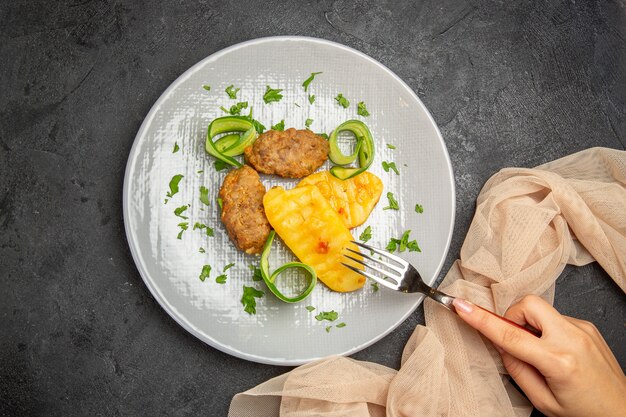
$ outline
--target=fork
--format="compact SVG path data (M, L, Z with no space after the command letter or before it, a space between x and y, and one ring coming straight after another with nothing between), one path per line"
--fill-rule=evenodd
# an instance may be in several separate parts
M426 284L423 280L420 274L411 264L399 257L388 252L356 241L351 241L356 245L377 254L394 262L394 263L378 259L350 248L343 248L346 250L370 261L369 263L348 254L343 254L343 256L366 267L379 273L382 277L371 273L367 271L342 262L342 265L361 275L371 279L379 284L396 291L407 293L420 293L438 302L451 311L456 312L453 303L455 297L446 294ZM481 309L516 327L528 332L535 336L539 336L538 332L531 330L495 313L477 305Z

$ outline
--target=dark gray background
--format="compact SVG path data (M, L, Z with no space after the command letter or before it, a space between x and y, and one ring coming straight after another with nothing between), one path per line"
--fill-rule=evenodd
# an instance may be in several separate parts
M406 81L430 109L446 141L456 174L457 218L453 241L444 272L456 258L475 207L475 198L486 179L503 167L531 167L595 145L623 149L626 142L626 7L623 1L310 1L219 2L203 1L3 1L0 7L0 415L225 415L232 396L289 369L242 361L207 346L185 332L153 300L133 264L124 233L121 204L124 169L136 132L152 104L175 78L199 60L237 42L272 35L307 35L344 43L377 59ZM564 313L591 321L600 328L623 367L626 363L624 328L626 297L598 265L567 269L557 283L556 307ZM402 348L416 325L424 322L421 308L391 335L353 357L398 367Z

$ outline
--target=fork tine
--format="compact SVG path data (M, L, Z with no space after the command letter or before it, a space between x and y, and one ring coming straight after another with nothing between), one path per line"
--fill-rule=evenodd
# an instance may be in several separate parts
M384 279L369 273L367 271L361 270L355 267L342 262L341 264L348 268L357 273L373 280L380 284L393 290L398 290L398 285L392 283Z
M355 241L351 241L351 243L353 243L365 249L369 250L378 254L382 256L384 256L396 262L405 267L408 267L408 262L407 262L401 258L391 254L390 253L368 245Z
M346 250L363 257L375 263L380 264L397 272L402 275L405 271L406 270L390 263L379 260L372 257L368 255L354 250L346 247ZM363 263L361 264L368 266L370 266Z
M367 267L376 271L384 276L385 276L392 279L397 283L402 279L402 275L398 276L397 276L374 265L369 264L363 261L349 255L344 254L343 256L356 262Z

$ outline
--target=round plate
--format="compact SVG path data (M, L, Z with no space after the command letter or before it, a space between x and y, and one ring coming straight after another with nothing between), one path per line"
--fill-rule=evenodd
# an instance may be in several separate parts
M209 56L181 75L158 99L141 126L129 156L124 183L124 221L130 248L141 276L156 300L182 327L211 346L238 357L267 364L296 365L334 354L349 355L369 346L393 330L414 311L423 298L416 294L402 294L368 284L354 293L335 293L320 282L308 299L294 305L281 302L268 291L263 282L254 282L250 265L257 266L260 258L243 254L232 245L220 220L216 198L227 170L216 171L213 158L204 151L207 124L239 101L247 101L255 117L268 128L284 118L286 127L304 128L306 119L312 119L311 131L329 133L344 120L362 119L374 135L377 154L370 170L384 181L382 198L365 224L351 231L357 239L368 224L373 235L368 244L384 248L391 238L399 238L410 229L410 240L416 239L422 252L404 251L401 255L418 269L428 284L436 279L447 254L453 229L455 197L451 164L439 130L424 105L402 80L374 59L345 46L320 39L297 37L271 37L240 43ZM257 299L256 314L247 314L241 302L244 285L263 290L265 295ZM272 270L294 256L276 240L270 260ZM266 105L263 98L267 86L282 90L283 99ZM272 176L261 176L266 187L278 184L291 189L298 180L280 180ZM339 318L332 322L316 319L317 313L335 310ZM177 193L168 198L171 178L182 174ZM393 193L401 210L386 209L388 192ZM400 175L382 170L382 161L395 162ZM366 104L370 117L357 116L357 102ZM192 229L197 221L214 229L214 236L208 236L205 229ZM236 100L230 99L224 90L231 85L239 89ZM209 206L200 201L200 186L208 188ZM305 92L302 85L312 72L320 72ZM335 98L341 93L351 102L348 108L341 107ZM205 264L212 267L211 275L203 281L199 278ZM175 216L174 209L187 205L188 209L180 214L188 219ZM216 283L217 275L227 275L224 284ZM423 213L416 213L415 204L423 206ZM177 238L183 227L179 224L187 222L187 229ZM315 95L314 104L309 103L309 95ZM223 273L225 265L236 264Z

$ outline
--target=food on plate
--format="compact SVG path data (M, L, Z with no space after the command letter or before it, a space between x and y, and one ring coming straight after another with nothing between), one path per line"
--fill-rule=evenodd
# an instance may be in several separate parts
M283 265L278 268L272 273L270 273L269 264L269 255L272 243L276 232L272 230L269 235L264 247L261 255L260 266L261 276L267 286L274 295L282 301L289 303L293 303L301 301L307 297L313 290L317 281L317 276L315 270L309 265L299 262L290 262ZM292 268L298 268L304 270L308 277L306 287L300 293L293 296L285 295L277 288L276 283L277 278L285 271Z
M245 165L240 168L233 170L227 174L219 193L222 203L221 219L233 243L241 250L249 254L257 254L261 252L270 232L270 225L264 211L263 200L266 191L257 172L249 166Z
M270 130L260 135L252 145L245 148L244 152L246 162L262 174L275 174L288 178L302 178L312 173L324 163L328 157L329 145L327 141L321 137L306 129L300 130L290 128L283 131Z
M341 180L332 175L329 171L322 171L308 176L299 182L298 187L313 185L318 188L321 193L330 204L332 208L342 219L345 225L350 229L358 226L364 223L379 200L383 189L383 184L380 178L373 174L367 171L345 180Z
M310 185L287 190L280 187L275 187L269 190L262 199L267 218L272 226L285 243L300 260L314 269L321 281L325 283L330 289L341 292L353 291L362 287L366 281L364 277L344 267L340 262L346 262L342 255L343 248L347 247L358 251L357 246L351 242L353 238L340 216L332 208L317 187ZM355 268L363 268L359 265L354 263Z
M257 138L257 134L262 133L265 127L249 116L225 116L213 120L208 126L205 147L206 152L223 162L236 167L243 166L240 162L233 157L243 154L245 148L251 145ZM225 134L214 142L213 139L221 134Z
M331 134L329 140L329 157L333 163L338 164L330 169L331 174L340 179L345 180L353 177L367 170L373 161L375 153L373 137L367 126L362 122L358 120L348 120L336 128ZM343 132L351 132L354 136L356 140L354 151L351 155L344 155L339 148L338 142L339 134ZM355 161L358 156L359 168L349 167L343 167Z

